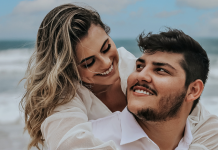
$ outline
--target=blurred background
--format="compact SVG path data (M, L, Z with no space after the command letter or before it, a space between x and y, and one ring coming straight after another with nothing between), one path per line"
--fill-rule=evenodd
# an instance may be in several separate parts
M80 5L89 5L96 9L100 14L104 23L111 27L111 31L110 35L117 47L124 47L138 57L141 55L136 40L137 36L143 31L147 32L151 31L155 33L165 30L165 27L170 27L180 29L198 41L208 53L210 60L210 69L209 78L204 91L200 100L211 113L218 115L218 28L218 1L216 0L156 0L82 0L12 0L8 1L2 1L0 5L0 150L26 150L29 139L27 132L23 134L24 120L23 115L19 110L18 106L24 91L24 81L17 85L24 75L27 65L29 59L34 50L36 36L38 28L45 15L56 6L67 3L74 3Z

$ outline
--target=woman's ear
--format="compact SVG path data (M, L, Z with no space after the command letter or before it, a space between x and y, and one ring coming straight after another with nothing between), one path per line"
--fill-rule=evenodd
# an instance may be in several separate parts
M196 80L189 85L187 92L186 102L192 102L197 99L201 95L204 88L204 84L203 84L202 80L198 79Z

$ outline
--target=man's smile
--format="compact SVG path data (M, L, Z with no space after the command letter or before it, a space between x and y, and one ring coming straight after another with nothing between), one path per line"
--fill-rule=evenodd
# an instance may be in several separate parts
M140 94L153 95L154 95L154 93L148 89L142 86L134 86L133 89L133 91Z
M156 95L157 97L157 92L149 87L147 84L142 84L136 83L135 85L130 88L130 90L134 90L132 91L138 94L136 95L141 94L139 95L143 94L144 96L144 94L149 95Z

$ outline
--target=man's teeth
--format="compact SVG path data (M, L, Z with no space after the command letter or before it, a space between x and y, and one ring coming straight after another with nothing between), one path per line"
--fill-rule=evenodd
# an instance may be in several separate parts
M135 90L135 92L140 93L142 93L148 95L152 95L152 94L143 90Z
M113 65L111 65L111 67L106 71L100 74L102 75L106 75L110 73L113 69Z

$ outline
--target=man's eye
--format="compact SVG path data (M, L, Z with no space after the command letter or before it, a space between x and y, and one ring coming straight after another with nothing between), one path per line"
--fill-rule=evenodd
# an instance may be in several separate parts
M105 53L109 51L111 47L111 44L108 44L108 46L106 50L102 51L102 53Z
M168 73L168 74L170 73L166 70L162 68L157 68L156 71L159 72L164 73Z
M163 72L165 72L165 70L161 68L159 68L156 70Z
M141 64L137 64L136 67L138 69L143 69L143 66Z

